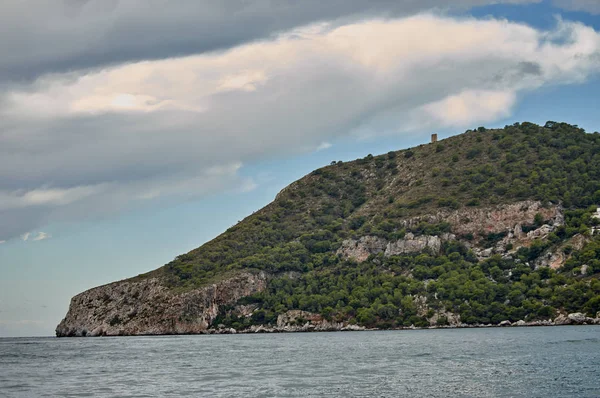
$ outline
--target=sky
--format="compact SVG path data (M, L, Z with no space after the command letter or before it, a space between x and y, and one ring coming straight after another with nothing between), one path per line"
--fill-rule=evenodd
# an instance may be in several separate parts
M71 297L89 288L150 271L211 239L272 200L287 184L334 160L349 160L426 143L433 131L443 138L480 126L499 127L516 122L566 121L592 132L600 130L600 2L596 0L397 0L302 0L180 0L6 0L0 3L0 336L50 336L67 311Z

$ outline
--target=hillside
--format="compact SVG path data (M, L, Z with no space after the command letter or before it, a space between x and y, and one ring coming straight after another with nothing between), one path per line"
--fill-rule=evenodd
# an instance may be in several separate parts
M286 187L274 201L209 242L150 273L85 292L73 299L68 315L57 329L57 335L196 333L211 329L246 331L269 326L291 330L312 328L337 329L355 326L384 328L439 325L497 324L503 321L542 322L592 322L600 308L600 236L593 233L600 220L593 216L600 203L600 136L564 123L549 122L543 127L524 122L496 130L478 129L435 143L349 162L336 162L317 170ZM566 314L576 312L586 313L568 318Z

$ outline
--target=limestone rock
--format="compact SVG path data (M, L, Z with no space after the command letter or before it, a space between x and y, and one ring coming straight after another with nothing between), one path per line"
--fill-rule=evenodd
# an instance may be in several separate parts
M585 314L581 313L570 313L569 315L568 313L568 318L572 323L577 324L581 324L585 323L589 321L593 321L592 318L588 318Z
M561 314L554 319L554 324L557 325L568 325L572 323L572 320L563 314Z
M526 236L529 240L540 238L545 238L550 233L554 230L554 227L546 224L535 230L528 232Z
M60 337L65 336L138 335L204 333L218 314L219 306L232 304L241 298L266 289L268 275L263 272L257 273L243 272L217 283L182 293L176 293L165 286L159 278L121 281L91 289L76 296L72 299L67 315L56 328L56 335Z
M440 253L443 242L455 240L462 235L471 235L475 238L474 242L490 233L509 233L506 237L493 248L486 248L476 247L477 243L462 241L474 250L475 254L481 259L490 257L495 253L506 255L506 247L510 244L516 249L522 246L527 246L535 239L543 239L559 225L564 224L564 215L561 207L554 205L544 206L540 201L523 201L514 203L480 208L465 208L453 211L447 210L441 210L433 214L411 218L404 221L400 224L407 228L413 227L423 222L431 223L450 222L453 234L447 233L436 236L426 235L416 236L408 232L403 239L389 242L383 238L372 236L364 236L358 239L349 239L344 241L336 253L346 259L352 259L363 263L371 254L376 255L383 252L385 256L389 256L420 252L426 250L436 253ZM522 224L533 224L535 216L538 212L548 223L537 229L526 234L522 230ZM546 266L560 267L566 259L558 252L547 254Z
M280 314L277 319L277 327L282 328L286 326L295 325L300 321L303 325L307 320L321 320L319 315L317 319L317 315L309 312L298 310L290 310L283 314Z
M348 329L349 325L345 323L332 321L326 319L319 314L298 310L291 310L278 316L277 325L274 331L295 332L322 331L358 330L365 330L358 327L360 329L352 328Z
M416 236L409 232L404 238L396 241L390 242L378 237L372 236L364 236L357 240L351 239L343 241L341 246L336 253L346 259L353 259L359 262L363 262L372 254L376 255L383 252L386 257L403 254L412 253L417 253L427 249L437 254L441 251L442 242L448 240L456 239L455 235L449 234L444 234L440 236L436 236L426 235Z
M441 311L435 313L429 320L431 326L437 326L439 318L446 317L447 325L451 327L459 327L462 323L459 315L452 312Z
M347 331L362 331L367 329L363 326L355 325L348 325L344 327L340 330Z
M551 320L538 320L534 321L528 322L527 321L526 326L553 326L554 324L555 323Z
M247 317L251 316L254 311L258 308L258 304L251 304L247 305L238 305L234 308L236 315L240 316Z
M525 235L522 230L522 226L519 222L514 228L513 233L513 237L517 239L522 239Z
M341 246L336 253L347 259L353 259L359 262L363 262L372 254L377 254L384 251L387 245L387 240L373 236L365 236L357 240L350 239L343 241Z
M536 201L523 201L514 203L485 208L463 209L448 213L444 216L438 216L439 220L444 220L452 224L452 232L458 235L471 233L478 237L482 233L497 233L509 231L514 231L516 236L520 230L520 225L527 224L532 224L537 213L541 214L545 220L550 220L553 226L561 225L565 222L560 206L553 205L543 206L542 202Z
M549 267L554 270L561 268L564 264L567 258L563 251L559 249L555 251L549 251L544 254L540 256L535 265L536 269L542 267Z
M431 249L432 253L440 253L442 241L440 237L436 236L423 235L416 237L412 234L408 233L405 238L397 241L388 243L385 251L385 255L388 256L398 255L408 253L415 253L420 252L426 249Z
M493 248L486 248L488 249L478 250L476 251L476 255L481 258L489 258L493 253Z
M499 323L499 326L510 326L513 324L508 320L504 320Z
M556 248L550 250L541 255L536 261L535 264L536 269L542 267L549 267L553 269L560 269L571 256L565 254L564 249L568 246L572 247L574 251L580 250L589 242L589 238L581 234L577 234L563 244Z
M573 248L576 251L582 250L584 246L589 242L589 238L581 234L576 234L569 242L569 243Z

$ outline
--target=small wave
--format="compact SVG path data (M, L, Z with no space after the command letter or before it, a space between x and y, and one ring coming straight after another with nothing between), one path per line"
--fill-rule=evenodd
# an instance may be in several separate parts
M7 385L3 386L4 389L21 390L25 389L29 389L31 387L29 384L25 384L21 383L22 384L17 384Z
M600 342L600 338L588 338L584 339L572 339L557 341L547 343L553 345L557 344L572 343L578 344L576 343L588 343L593 342L591 343L596 343Z
M432 353L428 352L424 353L418 353L410 356L413 357L417 358L420 357L427 357L432 356Z
M19 360L28 359L46 359L50 358L48 355L44 354L21 353L3 353L5 354L0 354L0 359L4 360L9 359L15 359Z
M42 345L42 343L38 342L15 342L11 344L14 345Z
M2 359L15 358L22 358L23 356L23 354L7 353L3 354L1 356Z

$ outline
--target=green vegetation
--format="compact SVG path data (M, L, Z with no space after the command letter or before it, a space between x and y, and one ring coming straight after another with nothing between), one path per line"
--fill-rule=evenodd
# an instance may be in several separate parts
M584 259L574 258L569 270L559 273L546 267L535 270L521 261L507 261L498 256L479 262L461 245L448 244L441 256L422 254L410 256L379 257L361 264L342 262L322 269L309 272L296 279L281 277L272 281L268 290L243 299L244 304L255 303L262 307L260 319L253 317L222 316L214 322L237 328L247 327L253 324L274 323L278 314L291 309L299 309L321 314L326 318L339 321L346 320L364 325L385 328L401 326L429 326L427 311L421 313L414 297L426 298L430 310L460 314L462 321L471 324L499 323L504 320L532 320L553 318L556 314L555 309L560 308L570 312L583 311L594 314L600 310L600 280L570 272ZM596 241L582 251L600 259L600 242ZM598 266L592 273L600 272Z
M421 313L416 298L426 298L430 311L457 313L466 323L482 323L524 319L546 319L555 315L557 310L584 311L593 316L600 308L600 237L590 237L588 244L580 251L566 245L562 251L570 257L563 268L556 271L543 267L536 270L532 263L548 249L559 247L576 234L589 235L593 206L600 203L600 133L588 134L578 127L563 123L549 122L543 127L530 123L515 124L498 130L478 129L437 143L346 162L335 162L304 177L281 192L275 201L231 228L210 242L178 258L149 275L161 275L167 284L177 290L192 289L241 270L263 270L275 275L266 291L242 300L258 304L259 308L250 318L239 318L225 309L216 322L235 327L274 322L277 315L290 309L299 309L319 313L328 319L347 320L369 326L390 327L402 325L424 325L431 314ZM565 223L546 239L518 249L512 259L492 258L480 262L461 242L447 242L440 255L425 253L395 257L373 257L361 264L340 259L335 253L344 239L373 235L392 240L401 238L407 233L437 235L451 230L450 224L420 225L406 229L403 223L406 218L446 210L451 211L466 206L474 208L518 201L527 199L559 204L565 208ZM490 247L503 238L503 234L490 234L481 245ZM534 229L545 221L538 217L530 228ZM298 277L277 276L294 271ZM460 237L469 241L473 236Z

